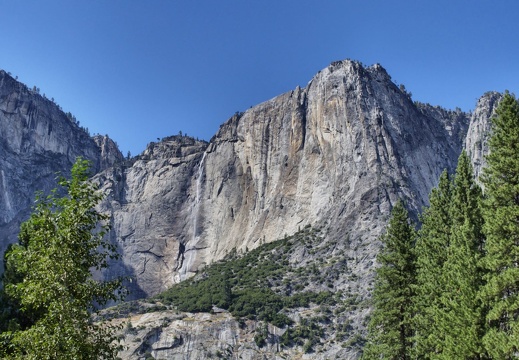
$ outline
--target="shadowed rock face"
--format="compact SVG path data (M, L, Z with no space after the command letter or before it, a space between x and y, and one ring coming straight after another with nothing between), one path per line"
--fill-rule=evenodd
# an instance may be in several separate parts
M37 191L41 190L46 192L55 187L57 174L68 174L77 156L81 156L92 161L95 173L109 166L123 158L114 143L107 137L99 137L100 146L83 130L63 113L56 104L32 91L3 71L0 71L0 254L3 254L8 244L15 242L20 223L28 217ZM0 269L3 269L3 256L0 256Z
M139 294L153 295L194 274L202 267L223 257L233 249L244 251L293 233L308 224L326 227L326 241L337 241L356 261L350 270L361 278L369 277L378 248L378 238L396 201L402 197L414 214L427 203L427 197L443 169L453 170L464 143L470 116L460 111L450 111L424 104L415 105L406 93L402 93L379 64L365 68L355 61L334 62L314 77L305 88L297 88L236 115L223 124L208 144L186 137L170 137L157 144L153 143L127 167L107 169L96 177L108 196L102 208L112 214L114 227L111 235L122 251L124 266L132 268ZM367 294L368 280L357 285Z

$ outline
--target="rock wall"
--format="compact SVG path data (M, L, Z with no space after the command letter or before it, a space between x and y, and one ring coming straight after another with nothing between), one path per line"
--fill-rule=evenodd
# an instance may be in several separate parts
M188 237L192 234L193 205L196 201L196 193L198 176L197 171L207 143L184 137L170 137L157 144L151 143L145 152L124 166L116 166L103 171L94 178L107 195L106 200L100 205L101 210L112 214L112 240L117 243L123 256L123 263L114 263L111 272L116 275L131 275L135 281L131 283L134 293L132 297L140 297L157 293L172 285L183 267L183 258ZM130 269L130 273L123 273L124 268Z
M142 359L150 355L157 359L183 360L188 359L207 359L216 358L249 360L280 359L309 359L324 360L332 358L343 359L355 359L358 353L350 349L341 347L339 343L331 345L331 349L325 352L305 354L300 348L283 349L279 344L279 338L285 330L268 324L269 340L266 345L260 348L256 344L254 338L260 325L256 321L244 320L241 323L230 314L225 312L215 314L203 313L196 314L188 313L178 313L174 311L157 312L132 316L125 319L113 321L123 326L122 336L122 344L123 350L118 355L121 359L133 360Z
M391 208L398 199L403 199L414 217L427 203L428 195L444 168L452 172L462 149L466 147L479 177L487 149L489 121L501 96L497 93L485 93L471 114L414 102L392 82L390 77L380 65L365 67L355 61L339 61L331 64L313 77L309 83L235 115L222 125L209 143L184 136L172 136L150 144L142 155L125 160L114 142L105 136L91 137L53 103L0 70L0 254L16 239L20 223L28 217L36 190L48 191L55 186L56 171L67 175L77 155L92 160L96 174L94 179L107 196L99 208L111 215L111 240L119 247L122 257L103 276L130 276L131 299L154 295L195 274L206 265L221 259L231 251L245 252L260 245L294 233L307 225L319 227L323 232L326 251L300 254L299 262L311 262L312 257L342 254L348 261L348 272L333 280L333 288L368 299L379 245L378 238L386 224ZM278 349L258 349L253 343L254 321L241 328L228 314L180 316L160 314L134 319L146 341L132 341L123 358L137 358L147 352L174 358L218 356L217 352L253 359L273 357ZM328 347L321 357L355 358L359 351L343 349L337 344ZM367 309L359 308L348 315L354 330L362 332ZM295 348L285 355L291 357L304 356Z
M479 178L486 163L484 156L488 153L488 147L487 143L491 132L491 123L489 120L495 114L495 110L502 97L502 94L495 92L487 92L478 100L476 108L472 114L470 124L465 141L465 148L473 163L475 176Z
M104 146L98 146L94 140L51 101L30 90L3 71L0 71L0 254L3 254L8 245L16 241L20 223L28 217L37 191L47 192L56 186L57 173L68 174L77 156L81 156L92 161L94 167L93 171L98 172L123 158L109 137L102 137ZM3 256L0 256L0 269L3 269Z
M124 266L133 269L135 291L139 294L153 295L194 274L205 265L222 258L233 249L244 251L293 233L308 224L326 227L328 233L327 240L339 242L358 262L351 269L360 277L369 276L378 248L377 239L384 227L393 204L402 197L414 214L427 203L427 197L443 169L453 170L462 148L469 121L468 114L449 111L427 105L416 106L406 93L402 93L379 64L366 68L353 60L333 63L314 77L305 88L297 88L236 115L224 123L208 144L184 137L172 137L151 146L128 167L107 170L96 177L108 195L102 209L112 213L114 225L112 236L121 248ZM360 285L367 294L368 281Z
M327 227L327 240L340 241L360 263L353 269L360 277L369 274L378 248L377 239L396 199L403 198L414 215L426 204L428 194L444 168L453 170L460 152L464 145L473 159L477 175L481 170L489 126L488 121L501 95L488 92L480 99L474 112L470 114L412 102L408 94L399 89L380 65L365 67L355 61L339 61L331 64L313 77L305 88L297 88L236 115L223 124L209 143L186 137L169 137L158 143L151 143L144 153L130 160L125 160L115 144L106 136L91 137L53 103L0 71L0 227L0 253L16 239L20 222L27 218L36 190L47 191L55 186L56 172L67 173L78 155L93 161L97 180L108 196L101 208L112 215L112 238L123 254L123 261L115 264L111 274L128 274L133 277L134 297L153 295L194 274L202 267L225 256L230 250L244 251L294 232L308 224Z

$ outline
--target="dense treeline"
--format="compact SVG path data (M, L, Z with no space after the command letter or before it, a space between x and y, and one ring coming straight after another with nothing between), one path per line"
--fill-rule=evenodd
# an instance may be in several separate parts
M487 165L480 180L485 191L475 182L472 168L466 152L461 153L453 180L446 172L441 175L438 186L430 193L430 206L424 210L420 218L421 227L416 233L401 202L394 208L387 232L381 239L384 246L378 258L381 267L377 270L373 301L373 310L369 326L369 339L364 354L364 359L510 359L519 356L519 101L512 95L506 92L493 118Z

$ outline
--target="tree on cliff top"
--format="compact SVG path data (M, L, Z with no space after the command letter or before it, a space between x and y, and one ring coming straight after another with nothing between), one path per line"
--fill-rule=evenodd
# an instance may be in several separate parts
M59 185L67 191L67 196L60 196L56 188L47 198L39 194L32 215L21 227L18 244L12 246L6 255L5 272L3 278L4 288L0 305L5 306L0 313L6 317L0 337L0 357L39 359L88 359L115 358L117 351L112 327L93 323L91 314L97 306L105 304L110 300L118 300L122 294L121 280L117 279L110 281L96 281L91 276L91 269L100 270L108 266L108 261L118 257L115 247L104 238L110 226L103 224L108 218L94 209L102 197L88 180L89 162L79 158L73 166L71 180L60 178Z

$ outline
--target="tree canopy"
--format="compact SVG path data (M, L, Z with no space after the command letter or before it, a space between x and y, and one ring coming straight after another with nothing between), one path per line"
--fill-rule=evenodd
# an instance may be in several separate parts
M382 249L373 298L374 306L369 331L375 341L370 342L365 354L367 358L405 359L409 357L420 359L516 359L519 348L519 103L513 94L505 93L492 120L492 128L486 167L481 178L484 193L476 182L468 155L463 151L459 158L454 180L444 171L440 178L438 187L432 190L429 199L430 206L423 211L414 249L408 250L415 255L416 280L409 291L407 284L388 281L388 274L394 273L397 267L386 260L389 245ZM404 353L395 335L402 326L401 316L410 306L413 310L410 314L411 340ZM412 294L412 305L402 307L404 294ZM395 216L389 223L388 234L395 234ZM412 263L409 267L409 275L414 272ZM399 339L408 339L407 333Z
M467 155L464 150L459 158L453 185L452 196L450 207L451 227L449 245L445 250L446 255L440 279L441 294L438 300L440 306L435 316L436 328L442 336L441 358L448 359L476 359L484 353L481 342L484 329L483 310L482 305L477 295L482 283L482 270L479 263L482 256L482 251L484 240L482 233L482 225L483 221L480 209L482 195L480 187L475 183L472 166Z
M450 243L452 219L450 213L450 206L452 198L452 182L447 171L443 171L440 177L438 186L432 190L429 199L430 206L425 208L420 218L422 226L418 233L415 252L416 253L417 281L413 303L415 310L413 321L415 330L414 339L415 345L413 351L415 355L420 355L437 352L442 343L444 334L439 329L436 316L441 309L440 299L442 292L441 282L443 267L447 257L446 250Z
M484 278L486 283L481 292L481 296L488 310L486 318L489 328L484 337L483 342L490 355L496 359L508 359L516 356L519 351L519 103L513 94L506 93L500 103L496 112L497 116L492 119L492 134L489 140L489 154L487 158L487 166L484 170L482 180L485 187L485 199L483 209L485 223L483 229L486 239L483 265L487 273Z
M79 158L73 166L71 179L60 178L58 182L61 188L53 190L48 196L38 194L33 212L29 219L21 225L18 244L12 245L5 255L5 271L3 277L3 291L0 296L3 321L0 325L0 356L29 359L87 359L114 358L117 352L111 327L107 324L95 324L92 319L92 312L109 301L119 299L123 294L120 278L109 281L98 281L92 278L90 270L107 268L109 260L119 257L114 246L105 237L109 228L107 216L98 212L95 207L103 197L88 180L89 161Z

